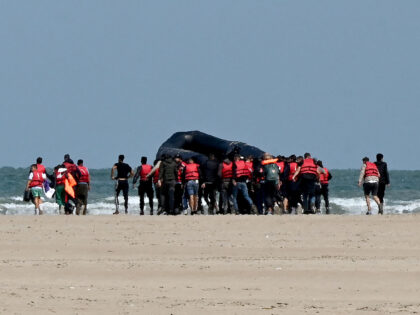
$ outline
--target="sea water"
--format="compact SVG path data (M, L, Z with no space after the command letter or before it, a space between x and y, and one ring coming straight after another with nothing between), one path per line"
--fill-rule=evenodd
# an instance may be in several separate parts
M362 189L357 185L359 170L331 170L333 177L329 184L331 213L336 214L359 215L367 211ZM385 199L385 213L399 214L410 213L420 213L420 171L390 171L391 186L387 187ZM29 168L18 168L2 167L0 171L0 214L7 215L22 215L35 213L33 203L23 202L23 195L29 172ZM92 215L104 215L111 214L115 211L114 194L115 181L110 180L110 169L91 169L91 189L89 196L88 213ZM139 198L137 194L137 189L133 189L130 180L129 205L129 214L139 214ZM58 214L58 206L53 199L45 199L42 208L46 214ZM145 196L146 209L148 209L148 200ZM123 199L120 195L120 205L124 204ZM326 211L322 201L322 212ZM376 206L373 202L374 213L376 213Z

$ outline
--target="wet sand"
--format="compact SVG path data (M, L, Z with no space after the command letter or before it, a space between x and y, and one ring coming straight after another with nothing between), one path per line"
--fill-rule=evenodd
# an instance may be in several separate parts
M120 215L76 217L54 216L0 216L0 314L258 314L420 314L420 215L376 216L245 216L145 217Z

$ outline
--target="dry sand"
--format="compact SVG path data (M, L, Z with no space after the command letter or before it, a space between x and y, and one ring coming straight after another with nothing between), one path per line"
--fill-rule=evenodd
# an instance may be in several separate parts
M420 216L410 215L388 216L269 216L264 217L250 216L142 217L121 215L76 217L54 216L0 216L0 314L272 314L420 314Z

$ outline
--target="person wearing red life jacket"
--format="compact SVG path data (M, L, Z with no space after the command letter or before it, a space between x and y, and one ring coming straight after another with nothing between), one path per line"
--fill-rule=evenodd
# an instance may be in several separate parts
M181 155L179 153L175 155L174 159L177 166L177 178L175 186L174 200L175 204L175 208L174 213L176 214L180 214L182 208L184 211L184 215L188 214L188 200L189 198L186 187L184 184L183 180L183 176L184 170L187 164L182 159Z
M292 192L296 191L296 188L297 182L293 182L292 179L297 169L296 156L292 155L285 159L284 172L280 174L280 178L282 182L281 189L283 199L284 213L291 213L296 214L297 201L299 199L295 198L295 194L292 196Z
M199 164L195 163L194 158L189 158L187 164L184 169L183 177L186 184L186 188L189 196L189 203L191 211L191 215L197 214L198 204L198 197L199 181L201 177L201 172Z
M326 214L330 214L329 203L329 180L331 180L332 176L330 172L327 168L323 166L323 162L319 159L316 164L317 164L317 166L323 170L319 176L319 185L317 185L315 200L315 206L317 210L315 210L319 213L321 213L321 196L323 197L325 205L326 213Z
M143 156L141 159L141 165L137 169L133 178L133 189L138 179L139 179L138 193L140 201L140 215L144 215L144 207L145 203L144 200L144 196L147 195L149 202L150 211L150 215L153 215L153 207L154 209L153 200L154 196L152 178L147 176L152 170L153 166L147 163L147 157Z
M232 170L233 172L233 178L232 182L233 186L233 203L235 214L239 214L244 211L240 211L238 203L238 194L240 193L247 204L248 207L247 212L256 214L257 210L248 194L247 182L248 180L248 172L246 164L244 160L241 160L240 154L235 154L234 159Z
M78 183L76 187L75 186L76 206L76 215L80 215L81 214L86 215L87 213L88 193L90 190L90 177L89 170L85 167L83 163L84 163L83 160L79 159L77 163L77 166L81 175L80 175Z
M228 213L230 206L233 202L232 197L233 188L232 184L233 174L233 163L228 157L224 157L226 158L219 164L218 172L218 176L221 182L220 188L219 203L219 213L224 215Z
M34 165L31 165L31 171L29 175L29 178L27 182L26 189L28 191L30 190L33 197L33 202L35 206L35 216L37 213L37 209L39 215L43 215L43 211L41 210L41 206L42 202L41 198L43 191L43 184L46 178L46 174L45 173L38 170L36 164L32 164Z
M310 153L305 153L303 162L301 166L298 166L297 170L293 176L294 181L299 177L301 181L300 184L303 196L303 206L304 214L311 214L315 213L314 208L315 190L315 186L317 181L319 177L320 171L315 163L314 159L312 158Z
M264 209L263 207L265 199L265 177L264 168L262 164L262 158L257 158L259 159L254 159L253 172L253 187L255 199L254 204L256 205L258 212L259 216L264 214Z
M370 194L372 194L372 197L378 206L378 214L383 214L383 209L379 199L377 195L378 194L378 190L380 174L377 167L374 163L369 162L369 158L367 157L362 158L363 163L359 177L359 187L363 185L364 194L368 210L366 214L371 216Z
M63 166L65 165L59 164L61 165L57 165L54 169L55 193L56 203L58 204L59 208L58 210L59 214L64 214L65 200L66 195L65 190L65 174L68 170Z

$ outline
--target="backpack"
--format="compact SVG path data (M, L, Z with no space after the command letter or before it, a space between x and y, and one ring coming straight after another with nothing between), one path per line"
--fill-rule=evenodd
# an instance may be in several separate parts
M277 182L279 178L279 167L274 163L270 164L268 164L264 166L264 169L266 176L265 176L267 181L275 181Z

